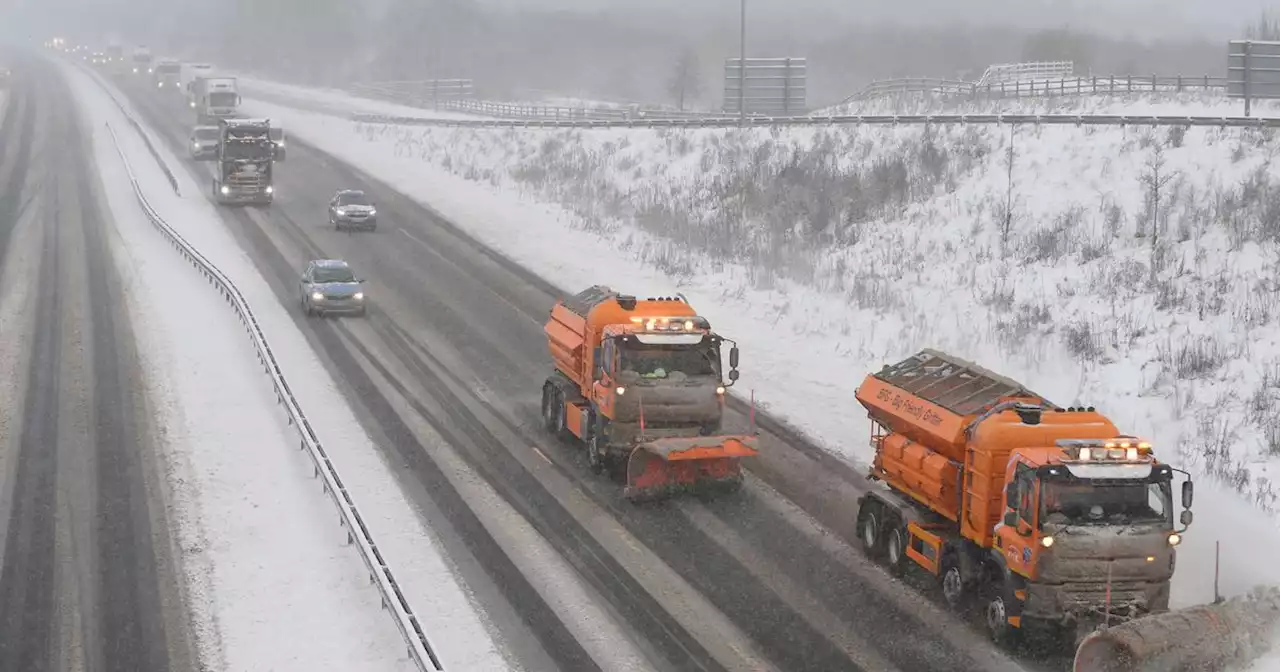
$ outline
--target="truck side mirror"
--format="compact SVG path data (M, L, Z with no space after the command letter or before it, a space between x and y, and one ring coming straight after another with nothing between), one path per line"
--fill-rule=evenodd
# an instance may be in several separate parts
M1192 508L1194 489L1193 482L1189 480L1183 482L1181 491L1182 505L1184 509L1188 509Z
M1188 527L1192 524L1194 517L1192 510L1184 510L1180 516L1180 522L1183 527Z
M1011 528L1016 527L1017 523L1018 515L1015 511L1006 511L1003 517L1003 524Z
M728 377L731 382L736 382L740 376L739 371L735 369L730 369L732 370L728 373Z
M729 360L731 369L735 369L738 368L739 360L739 351L737 346L732 346L729 355Z

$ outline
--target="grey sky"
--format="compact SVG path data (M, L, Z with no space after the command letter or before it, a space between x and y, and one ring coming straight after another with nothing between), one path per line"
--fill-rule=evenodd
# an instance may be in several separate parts
M913 0L894 2L882 0L748 0L749 14L754 17L771 20L798 12L828 15L850 23L876 23L885 21L915 24L947 24L959 21L1031 27L1074 27L1116 36L1229 38L1236 36L1242 26L1268 8L1280 11L1280 2L1273 0ZM534 6L580 10L663 10L688 14L737 16L739 0L511 0L478 0L488 6L520 9Z

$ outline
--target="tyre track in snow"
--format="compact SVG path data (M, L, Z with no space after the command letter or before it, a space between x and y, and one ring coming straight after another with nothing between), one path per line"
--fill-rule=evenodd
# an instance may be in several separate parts
M365 326L304 321L302 325L334 361L355 356L375 364L392 352L391 361L381 364L381 378L416 380L445 414L419 407L416 415L463 425L450 443L468 446L493 464L490 481L515 493L509 498L535 500L526 517L536 518L557 511L543 491L547 485L509 458L518 445L555 445L545 451L554 471L576 485L594 506L616 519L748 636L751 646L782 670L820 669L987 670L992 657L976 637L950 634L940 637L933 626L946 616L921 618L916 612L923 600L905 605L886 592L902 591L869 568L839 573L849 565L836 563L817 541L795 532L793 523L753 501L634 508L622 502L616 487L590 474L577 450L555 444L537 428L537 390L549 367L540 328L556 293L512 270L511 264L460 235L428 210L296 141L288 162L280 167L276 205L259 217L228 209L227 220L240 232L265 275L272 276L282 303L294 309L297 299L290 287L306 257L344 256L379 280L372 315ZM778 449L759 465L786 475L770 485L805 484L804 494L793 499L852 540L853 516L847 505L858 492L819 460L799 449ZM342 236L320 230L328 188L363 184L376 195L384 227L372 236ZM700 669L679 631L625 618L664 660L667 669ZM788 540L786 545L756 543L759 549L799 592L789 591L729 551L733 544L762 537ZM176 152L184 151L177 111L135 94L134 99ZM382 352L343 353L341 346L328 343L330 330L353 348L373 336ZM462 362L432 361L430 353L446 344ZM767 450L790 440L766 427ZM361 384L352 401L364 405L375 388ZM717 523L710 525L684 508L704 507ZM339 377L358 378L357 366L335 365ZM409 461L417 449L396 441L401 457ZM308 226L299 215L308 204L317 224ZM446 391L451 387L474 390L462 398ZM893 644L900 639L927 644L908 647ZM381 430L398 421L377 417ZM740 415L729 419L729 424L745 425ZM408 335L425 333L426 345ZM515 441L493 438L494 431ZM293 176L305 170L305 181Z
M82 128L64 81L44 60L24 57L18 61L16 95L22 98L22 120L0 125L4 143L8 171L0 197L6 255L2 266L4 319L0 327L0 376L24 382L6 405L21 416L3 418L8 436L0 436L0 479L6 483L0 514L5 520L0 586L0 669L26 672L99 670L126 672L186 671L192 667L185 635L185 612L176 596L176 577L167 573L167 534L148 472L152 446L133 339L103 233L107 223ZM26 371L15 371L12 364L25 360Z

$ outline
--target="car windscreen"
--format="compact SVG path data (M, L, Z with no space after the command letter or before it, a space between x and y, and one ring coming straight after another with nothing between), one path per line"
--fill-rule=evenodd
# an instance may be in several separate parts
M354 194L348 193L339 195L338 201L338 205L342 206L353 205L357 205L364 206L371 205L369 198L364 194Z
M353 273L349 267L316 267L313 272L313 282L317 284L334 283L347 283L354 282L355 278Z
M203 128L195 130L195 137L200 140L216 140L219 136L219 130L216 128Z

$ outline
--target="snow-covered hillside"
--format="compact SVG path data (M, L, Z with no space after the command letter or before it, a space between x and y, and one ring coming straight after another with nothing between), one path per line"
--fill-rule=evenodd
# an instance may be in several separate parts
M809 386L821 389L832 420L818 423L818 435L859 459L866 459L861 423L846 420L856 406L851 392L867 371L926 346L941 348L1017 377L1063 404L1098 405L1129 430L1152 436L1194 470L1221 478L1265 508L1276 504L1271 475L1280 457L1280 327L1275 277L1280 261L1280 195L1271 161L1280 145L1270 133L1250 130L1069 127L842 127L778 130L549 131L409 128L333 121L390 154L568 207L580 228L595 232L687 285L714 288L772 331L785 333L794 352L774 360L821 373ZM1231 104L1183 99L1132 104L1133 112L1205 113ZM757 382L759 398L784 410L793 405L783 394ZM1089 108L1116 108L1092 99Z

